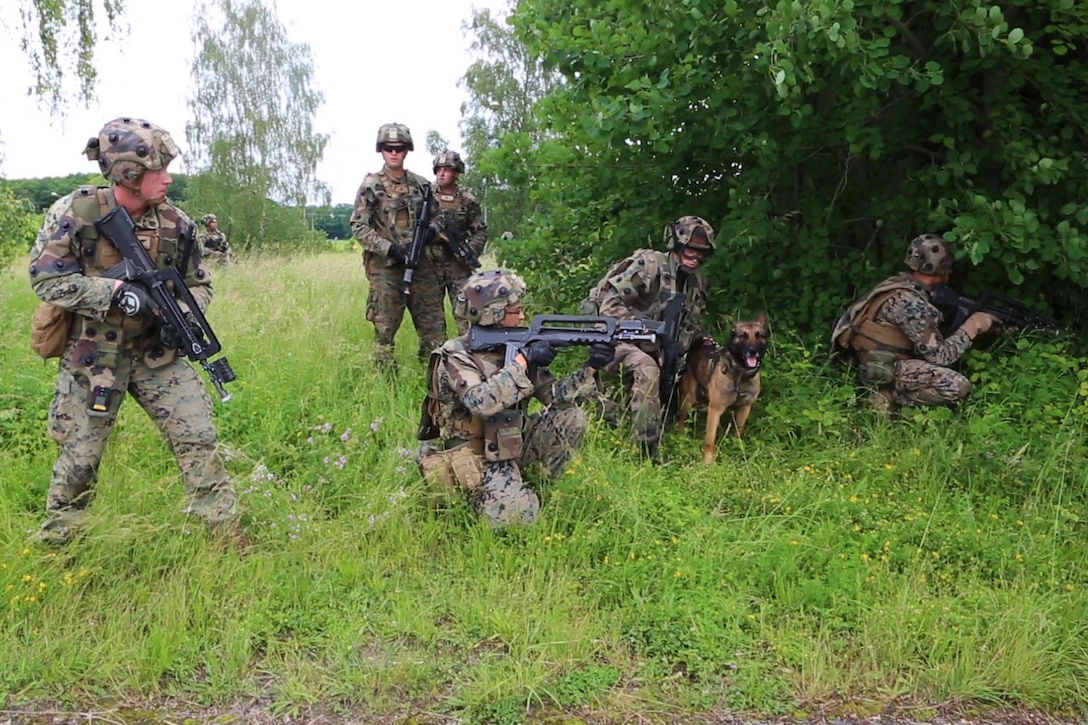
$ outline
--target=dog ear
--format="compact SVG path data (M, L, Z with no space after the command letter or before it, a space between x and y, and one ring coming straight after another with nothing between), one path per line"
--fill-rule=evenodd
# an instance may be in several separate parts
M765 312L760 312L755 321L758 325L759 324L766 326L767 322L767 318Z

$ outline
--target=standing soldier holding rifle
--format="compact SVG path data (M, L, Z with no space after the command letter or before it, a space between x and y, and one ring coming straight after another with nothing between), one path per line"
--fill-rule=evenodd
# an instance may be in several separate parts
M478 259L483 253L487 240L487 230L480 205L474 195L458 187L458 180L465 170L464 162L458 152L443 150L435 156L433 165L436 181L435 197L439 207L438 220L442 230L439 234L444 243L432 247L440 277L439 282L455 310L457 298L472 272L479 267ZM468 320L463 316L459 316L455 313L458 335L468 331Z
M423 177L408 171L403 165L407 154L415 148L408 126L391 122L379 127L375 150L381 153L384 163L380 170L365 177L358 191L351 221L352 234L361 242L369 290L365 317L374 324L375 334L373 353L376 365L383 370L395 373L394 340L407 307L419 338L419 355L422 360L446 339L443 291L437 287L433 261L426 255L417 255L419 260L409 273L405 267L413 251L412 242L420 222L430 213L431 184ZM420 277L410 287L404 283L413 276Z
M172 290L180 304L195 304L200 318L212 298L211 282L193 238L193 222L165 198L172 180L166 168L179 152L168 131L143 119L121 118L108 122L84 150L89 159L96 160L110 187L85 186L58 200L48 211L32 252L29 270L31 286L43 303L35 314L31 346L45 358L60 357L59 374L49 414L49 431L61 448L53 469L41 539L57 545L70 540L94 493L99 465L124 395L130 394L157 424L178 462L185 490L186 511L203 519L211 531L240 543L245 541L236 528L236 495L218 450L210 397L193 367L178 353L183 337L165 325L156 310L155 295L138 282L106 276L126 262L120 250L95 225L100 218L131 217L128 228L156 266L189 291ZM225 382L234 377L224 360L213 369Z

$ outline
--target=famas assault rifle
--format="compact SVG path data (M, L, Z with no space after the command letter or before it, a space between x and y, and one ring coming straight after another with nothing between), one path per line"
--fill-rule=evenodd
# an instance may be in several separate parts
M474 325L469 330L467 348L473 352L505 346L505 365L510 363L525 346L535 341L544 340L557 347L626 341L655 341L659 334L647 328L643 322L634 320L619 320L610 317L563 315L535 315L527 327L486 327Z
M469 243L461 232L456 226L455 222L445 214L440 214L441 230L440 234L448 248L455 257L470 270L477 270L481 265L476 254Z
M123 261L108 271L105 276L138 284L148 292L152 310L160 322L162 342L177 349L189 359L200 363L218 392L222 402L228 402L232 396L222 386L236 378L225 356L209 363L209 358L221 350L221 345L175 265L159 269L134 233L134 222L124 207L115 207L94 222L99 233L108 238L122 255ZM181 309L177 297L187 306L187 310Z
M988 291L982 292L977 299L964 296L944 284L933 287L931 294L931 301L934 306L946 313L949 333L957 330L970 315L979 311L987 313L998 319L1004 326L1023 329L1036 329L1058 334L1059 328L1054 319L1033 309L1024 302Z

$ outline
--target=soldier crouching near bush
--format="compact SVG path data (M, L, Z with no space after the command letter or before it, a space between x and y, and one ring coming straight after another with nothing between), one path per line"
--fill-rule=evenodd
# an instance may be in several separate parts
M31 345L45 358L60 357L59 374L49 413L49 431L61 449L53 468L41 539L59 545L71 539L82 513L92 501L100 461L126 392L148 413L165 437L181 469L187 512L203 518L212 530L244 543L236 527L236 496L218 451L210 397L193 367L171 346L164 343L146 291L140 285L102 276L123 258L109 240L99 235L94 222L111 208L124 207L135 222L134 232L159 267L174 264L203 311L212 300L211 281L193 241L193 222L165 198L172 180L166 168L179 152L168 131L143 119L121 118L108 122L84 150L89 159L96 160L111 187L84 187L58 200L48 212L31 255L30 283L43 303L36 313Z
M419 439L426 441L441 439L437 445L424 442L420 452L420 466L427 479L476 493L476 510L494 526L534 522L540 510L540 496L523 482L522 468L537 462L549 480L559 477L588 428L586 412L575 404L580 398L596 396L595 373L614 359L614 349L610 344L593 344L584 367L557 382L546 369L558 352L548 341L534 341L525 346L509 364L504 365L505 352L501 349L472 352L467 349L467 336L451 339L432 353L427 373L428 395L424 402ZM459 313L473 325L517 327L525 320L521 301L527 289L523 280L509 271L497 269L481 272L470 277L458 299ZM535 396L546 408L531 415L527 414L528 401Z
M905 262L910 269L880 283L842 315L832 334L832 350L847 350L856 359L861 383L875 388L869 401L880 412L886 414L901 406L948 405L966 398L972 389L968 379L948 366L958 361L971 346L977 336L989 330L999 320L988 313L979 311L972 314L947 338L939 330L942 314L931 302L931 291L937 285L947 283L951 275L954 257L950 244L939 236L927 234L915 238L908 245Z

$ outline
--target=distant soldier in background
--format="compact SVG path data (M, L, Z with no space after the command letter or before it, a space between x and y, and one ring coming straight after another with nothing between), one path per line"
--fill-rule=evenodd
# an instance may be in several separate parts
M667 224L664 234L665 250L639 249L627 258L614 264L582 303L582 314L604 315L620 319L660 320L669 301L678 294L685 295L679 333L679 352L681 360L696 341L713 342L701 326L707 303L708 282L700 267L715 251L714 230L705 220L696 216L685 216ZM634 438L651 461L660 463L659 444L662 428L661 386L666 383L670 388L676 381L661 381L663 350L658 343L625 343L617 344L615 363L607 369L623 374L624 383L630 385L630 407Z
M585 365L558 382L547 369L559 351L547 341L540 340L527 344L509 364L505 364L505 349L469 352L465 335L452 339L433 352L426 376L427 389L419 436L425 442L420 451L420 464L425 476L454 488L474 493L476 510L495 527L535 521L540 509L540 496L525 484L522 471L530 465L539 465L548 481L560 476L588 428L586 412L575 404L579 399L596 395L595 372L613 360L614 348L608 343L593 344ZM493 269L472 275L459 296L457 313L475 326L516 327L525 322L522 300L527 290L523 279L507 270ZM530 414L527 408L534 397L544 404L543 410Z
M226 236L218 227L217 217L213 214L206 214L200 219L203 229L198 232L197 237L202 256L208 263L213 263L224 268L229 268L234 263L234 255Z
M951 277L954 258L951 245L938 235L926 234L917 237L908 244L905 262L910 271L900 273L882 282L856 302L841 316L832 333L832 350L845 350L857 361L860 382L873 388L869 402L880 412L886 414L901 406L948 405L966 398L972 389L966 376L950 368L972 345L977 336L991 329L998 320L990 314L980 311L973 313L947 338L939 330L943 315L930 301L931 290L938 284L946 284Z
M130 395L157 425L178 462L185 491L186 511L204 520L212 531L244 544L237 526L236 494L219 452L210 396L191 364L164 340L147 291L141 285L103 276L124 258L111 242L98 234L94 221L109 210L123 206L135 223L134 233L160 268L174 264L203 312L212 301L211 280L193 240L193 221L165 198L172 180L166 168L179 152L169 132L143 119L120 118L110 121L88 142L84 153L99 166L110 187L84 186L56 201L46 215L31 254L29 281L43 304L38 310L70 312L71 327L48 337L61 343L47 352L40 347L44 331L36 312L31 344L44 357L61 357L55 392L49 411L49 432L59 446L46 504L47 518L39 534L44 541L60 545L70 540L94 495L99 466L123 399Z
M443 226L452 224L454 228L467 243L477 259L483 254L487 241L487 230L480 205L474 195L458 187L458 180L466 168L458 152L443 150L434 157L433 168L436 178L435 198L438 204L440 217L438 223ZM454 306L458 335L467 332L468 320L456 314L456 301L473 270L453 255L448 244L429 244L428 249L434 261L439 284Z
M375 364L385 371L395 371L394 340L407 306L419 338L419 358L424 359L447 338L443 291L437 284L438 277L432 255L422 254L410 294L404 294L404 266L417 222L430 191L430 182L423 177L408 171L404 166L406 155L415 148L410 131L404 124L390 123L379 127L375 149L382 154L384 164L378 172L366 175L358 190L351 221L352 234L360 241L369 288L365 318L374 324L375 334L373 353Z

